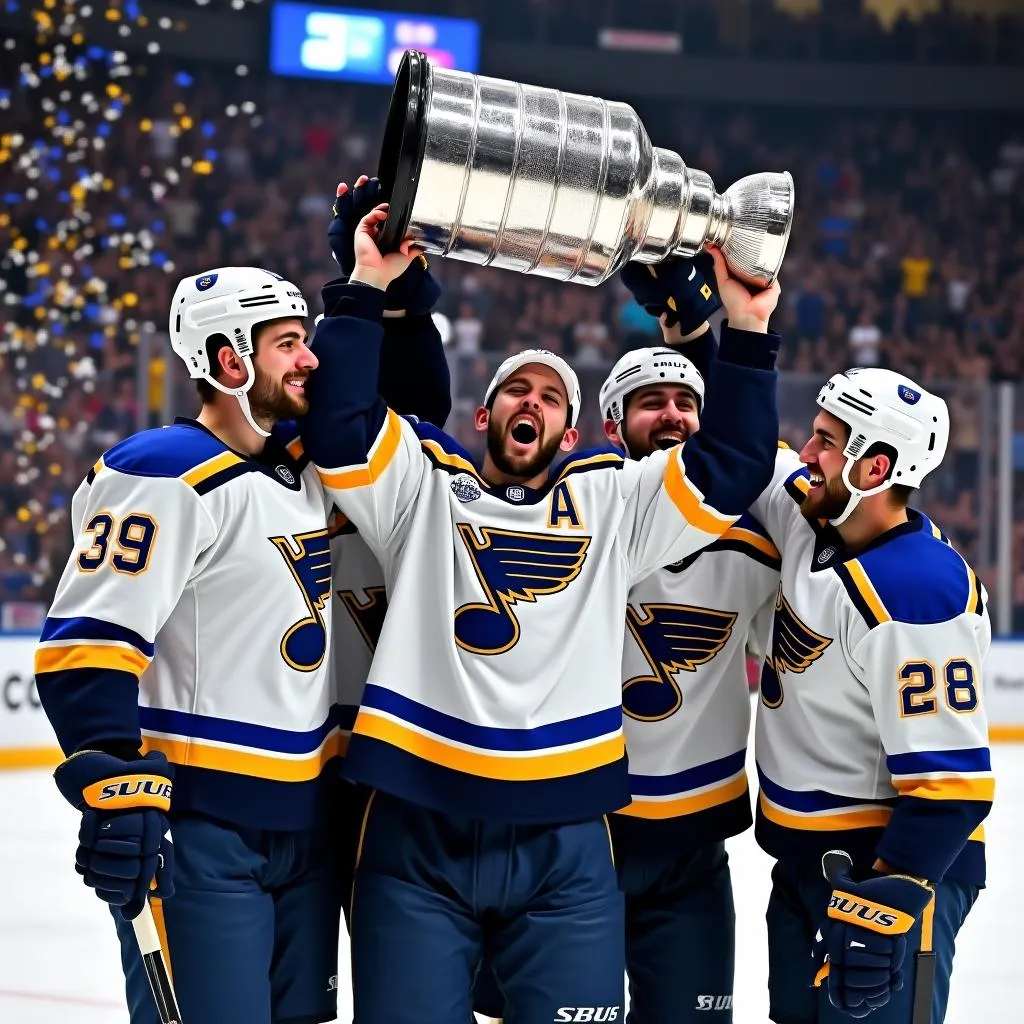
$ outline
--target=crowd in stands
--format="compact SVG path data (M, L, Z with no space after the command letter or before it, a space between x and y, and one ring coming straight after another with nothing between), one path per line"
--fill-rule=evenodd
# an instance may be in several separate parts
M103 182L87 196L87 215L69 229L65 183L42 174L30 199L13 161L0 159L0 285L0 431L0 601L48 601L70 548L67 511L75 488L100 452L143 422L159 423L164 373L175 373L175 357L153 359L151 379L138 383L138 345L164 329L169 301L178 277L225 264L264 264L297 283L318 312L318 289L332 271L323 236L335 183L374 169L388 95L386 88L325 86L200 70L187 74L154 61L149 74L135 85L131 105L88 160ZM992 117L676 108L655 104L638 107L652 138L712 175L720 189L747 172L789 169L797 182L797 216L782 277L783 299L773 325L784 335L784 437L799 444L812 414L814 393L823 376L849 365L883 364L931 382L949 398L954 427L947 467L926 495L926 506L991 585L992 553L978 546L991 508L992 382L1022 380L1024 362L1024 133L1014 121ZM452 430L470 447L478 447L469 417L497 359L524 346L560 350L579 368L592 405L607 367L623 350L659 339L659 327L615 280L595 289L434 259L430 265L445 287L441 310L451 322L450 354L457 392ZM1024 487L1018 487L1015 600L1024 618ZM37 110L17 102L5 111L14 131L37 132ZM595 407L584 422L585 444L601 436ZM1019 434L1024 450L1024 389L1018 389ZM195 395L186 389L180 413L193 414Z

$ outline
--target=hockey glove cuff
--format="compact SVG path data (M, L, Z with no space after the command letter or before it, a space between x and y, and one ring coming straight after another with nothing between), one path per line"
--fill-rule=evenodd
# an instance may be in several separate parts
M648 313L656 317L666 314L666 327L673 327L678 323L682 334L686 336L696 330L723 304L693 260L674 255L656 265L629 262L621 271L622 281Z

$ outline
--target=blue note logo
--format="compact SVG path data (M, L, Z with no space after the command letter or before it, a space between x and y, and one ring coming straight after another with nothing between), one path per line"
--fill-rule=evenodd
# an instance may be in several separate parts
M309 614L296 622L287 630L280 644L281 655L287 664L297 671L310 672L320 667L326 653L327 631L323 612L331 592L331 563L327 528L289 537L281 536L268 538L279 550L301 592Z
M479 539L471 525L460 523L457 528L470 556L485 597L485 602L464 604L456 611L454 627L455 640L461 648L474 654L495 655L509 651L520 637L520 625L513 609L518 602L534 603L539 596L560 593L582 572L590 539L587 535L570 537L518 532L482 526Z
M787 672L801 674L820 658L833 640L816 633L798 617L779 588L773 621L771 653L765 659L761 672L760 692L762 703L769 709L779 708L785 697L780 677Z
M642 674L630 678L623 684L623 711L637 721L658 721L668 718L681 707L683 700L681 689L676 677L679 672L695 672L698 667L711 661L729 641L737 617L736 613L696 607L665 604L642 604L638 610L631 605L627 606L627 625L651 669L651 674Z

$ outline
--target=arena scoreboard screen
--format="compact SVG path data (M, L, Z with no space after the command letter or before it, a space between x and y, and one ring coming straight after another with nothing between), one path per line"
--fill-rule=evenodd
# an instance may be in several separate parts
M472 20L290 2L276 2L271 11L269 51L270 71L281 76L317 78L391 85L403 52L410 48L425 52L429 60L440 66L470 72L478 71L479 53L479 24Z

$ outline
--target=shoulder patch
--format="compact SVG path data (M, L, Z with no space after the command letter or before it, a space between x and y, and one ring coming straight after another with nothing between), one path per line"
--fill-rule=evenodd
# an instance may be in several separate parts
M171 478L182 477L208 461L222 455L233 455L222 442L202 429L179 423L166 427L142 431L120 442L103 455L102 466L128 475ZM100 462L93 469L99 472Z
M984 614L983 592L976 574L954 548L933 533L931 522L925 521L920 530L899 537L835 567L836 572L855 605L870 627L889 621L924 625L949 621L964 613Z

